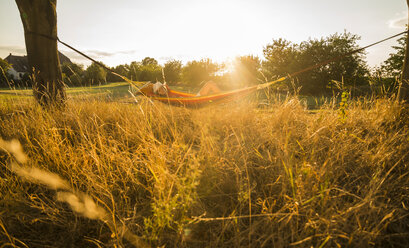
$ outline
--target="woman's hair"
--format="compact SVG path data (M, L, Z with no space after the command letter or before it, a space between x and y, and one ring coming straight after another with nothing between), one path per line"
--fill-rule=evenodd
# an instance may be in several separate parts
M163 84L159 82L158 82L154 84L153 85L153 92L156 94L162 95L166 95L167 93L167 87Z

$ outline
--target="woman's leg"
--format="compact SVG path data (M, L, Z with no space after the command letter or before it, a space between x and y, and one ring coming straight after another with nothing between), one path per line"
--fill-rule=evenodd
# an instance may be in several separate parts
M212 81L207 81L204 86L200 89L197 95L199 96L203 96L211 94L216 94L220 92L222 92L221 91L217 85Z

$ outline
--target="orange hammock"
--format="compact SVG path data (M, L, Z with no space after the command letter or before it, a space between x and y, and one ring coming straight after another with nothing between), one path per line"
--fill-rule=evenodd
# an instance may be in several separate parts
M223 92L211 95L199 96L192 94L176 91L168 88L168 93L167 97L155 95L149 96L151 99L177 106L196 107L201 107L209 104L216 103L227 102L238 98L243 97L253 92L255 87L249 87L241 89L227 92Z
M240 89L236 90L209 95L202 96L198 96L194 94L177 91L172 89L168 88L167 96L161 96L153 94L144 95L146 96L154 100L155 100L172 105L180 106L193 107L200 107L215 103L219 103L226 102L246 96L255 91L266 88L275 83L277 83L285 80L288 77L283 77L279 79L271 82L270 82ZM136 85L132 81L132 85Z

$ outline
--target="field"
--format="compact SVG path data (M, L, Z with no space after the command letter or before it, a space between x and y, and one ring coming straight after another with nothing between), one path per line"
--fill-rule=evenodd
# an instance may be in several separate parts
M111 86L86 89L69 89L67 107L63 110L44 110L37 106L31 98L18 96L0 102L0 136L4 141L0 142L0 214L0 247L271 247L406 247L409 242L409 175L408 171L409 135L409 116L406 108L392 97L357 100L347 99L347 105L342 106L335 100L329 100L313 112L297 96L289 96L279 101L272 97L262 106L249 100L197 109L178 108L142 100L137 104L106 100L105 93L119 87L125 95L129 87L119 83ZM0 100L5 97L0 90Z
M128 83L122 82L112 83L104 85L97 86L81 87L73 87L67 89L67 94L69 98L88 98L93 97L104 98L120 98L130 94L127 92L130 88ZM0 100L8 100L13 99L18 100L25 99L29 99L33 96L32 89L0 89Z

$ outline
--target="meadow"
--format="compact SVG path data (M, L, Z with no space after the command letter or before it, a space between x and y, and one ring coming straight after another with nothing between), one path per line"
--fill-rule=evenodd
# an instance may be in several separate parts
M117 82L115 83L105 84L97 86L72 87L68 87L66 91L69 98L81 98L81 97L89 99L90 98L96 97L101 99L102 97L110 98L121 98L129 95L128 91L130 90L129 84L124 82ZM32 98L33 94L32 90L28 88L0 88L0 100L15 100L19 101L22 99L28 99Z
M279 101L273 96L262 106L248 99L242 101L196 109L173 107L140 99L137 105L119 101L107 101L106 95L98 97L102 89L82 94L86 89L69 89L67 107L62 110L42 110L30 97L16 98L0 101L0 149L0 247L285 247L405 247L409 242L409 175L408 171L409 135L409 121L408 108L397 102L393 96L356 100L346 98L341 105L337 99L329 99L312 112L299 97L290 95ZM127 92L127 86L117 85L123 92Z

